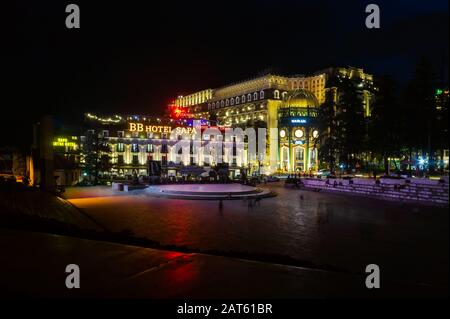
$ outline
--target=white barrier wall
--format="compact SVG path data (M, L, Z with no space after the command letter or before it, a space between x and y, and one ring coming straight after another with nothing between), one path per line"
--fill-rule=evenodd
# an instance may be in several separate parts
M449 205L449 186L448 179L437 180L423 179L398 179L380 178L379 180L359 178L347 179L329 179L325 180L317 179L307 178L301 180L305 188L335 192L351 193L381 198L402 200L409 201L418 201L430 203Z

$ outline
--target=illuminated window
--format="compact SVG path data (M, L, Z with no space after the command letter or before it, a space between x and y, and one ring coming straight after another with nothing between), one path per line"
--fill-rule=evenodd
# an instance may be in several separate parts
M139 152L139 148L138 144L134 143L133 145L132 143L131 151L134 152Z
M147 153L153 153L154 151L154 146L152 144L148 144L147 147Z
M304 134L303 131L304 130L298 129L294 132L294 134L296 138L300 138L303 137Z
M313 166L314 166L315 161L316 163L317 153L317 148L316 150L315 148L311 150L310 155L310 160Z
M118 143L116 147L117 152L124 152L124 144L122 143Z
M276 90L274 92L274 98L279 99L279 92L280 91Z
M287 94L287 92L283 92L282 95L282 99L285 99Z
M283 128L280 132L280 137L283 138L286 136L286 132Z
M295 150L295 160L298 161L303 161L304 157L304 149L301 147L296 147Z

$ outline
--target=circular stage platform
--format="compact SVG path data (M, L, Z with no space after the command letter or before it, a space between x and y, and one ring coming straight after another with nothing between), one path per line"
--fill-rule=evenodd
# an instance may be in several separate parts
M205 200L224 199L234 199L257 198L276 196L274 195L276 194L268 190L265 190L254 187L237 184L173 184L171 185L163 185L151 186L146 190L152 195L171 198L186 199L201 199Z

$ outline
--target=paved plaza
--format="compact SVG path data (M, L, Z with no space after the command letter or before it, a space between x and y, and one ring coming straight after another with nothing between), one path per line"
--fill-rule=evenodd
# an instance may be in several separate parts
M83 210L91 217L111 231L130 231L136 236L144 237L158 242L162 245L196 249L204 252L213 251L217 253L241 252L279 256L287 256L321 268L325 265L354 274L363 274L366 265L374 263L380 266L383 280L437 288L448 287L448 212L446 208L384 201L370 198L288 189L279 183L269 184L268 189L277 193L276 197L258 200L244 200L224 201L221 207L218 200L207 200L197 201L151 197L145 190L118 193L102 188L68 190L67 195L72 203Z

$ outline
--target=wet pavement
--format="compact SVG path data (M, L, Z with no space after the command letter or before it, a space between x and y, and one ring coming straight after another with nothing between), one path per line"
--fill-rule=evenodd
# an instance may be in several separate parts
M157 241L164 245L174 245L196 248L204 250L235 251L284 255L318 264L329 264L356 273L363 273L366 265L374 263L380 266L383 279L435 287L448 287L449 241L448 232L449 224L447 208L414 205L352 196L287 189L275 182L268 187L278 193L278 197L263 199L258 202L241 200L224 201L221 208L218 201L199 201L156 198L146 195L144 191L135 191L118 195L104 188L69 189L67 195L72 203L84 210L97 221L112 231L130 230L136 235Z
M424 286L409 286L386 283L382 281L382 289L370 290L366 288L364 276L346 274L252 261L233 258L192 253L184 253L131 246L48 234L0 229L0 296L7 298L15 297L64 298L173 298L181 300L196 298L209 299L250 298L254 299L281 298L286 299L307 298L353 297L362 298L385 297L428 297L439 296L432 288ZM75 264L79 267L80 289L68 289L65 284L68 275L65 271L68 264Z

